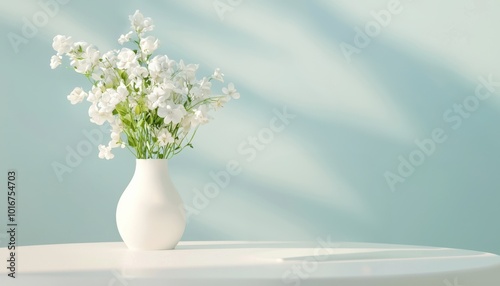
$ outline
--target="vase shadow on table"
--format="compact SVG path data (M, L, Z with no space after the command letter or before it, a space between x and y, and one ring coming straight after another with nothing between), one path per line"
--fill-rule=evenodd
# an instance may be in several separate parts
M201 244L198 242L194 242L191 245L189 241L183 241L183 245L177 245L175 250L181 250L204 249L229 249L252 248L292 248L317 247L317 242L303 242L299 241L293 242L285 242L275 241L271 242L265 241L258 242L232 241L226 241L215 243L211 243ZM336 248L337 244L331 246Z
M486 255L472 252L465 254L452 249L427 249L424 251L421 249L410 250L406 249L401 250L392 250L372 251L368 251L352 253L346 253L309 256L299 256L283 258L283 261L295 261L312 260L328 262L341 261L375 260L408 260L431 259L443 259L471 257L478 257Z

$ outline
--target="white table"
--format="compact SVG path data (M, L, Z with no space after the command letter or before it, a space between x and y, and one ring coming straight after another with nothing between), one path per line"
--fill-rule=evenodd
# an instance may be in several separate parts
M175 250L163 251L129 251L122 242L49 245L18 247L17 279L8 278L5 266L0 267L0 285L39 286L80 286L102 286L193 285L239 286L252 285L314 285L373 286L500 286L500 257L493 254L455 249L379 244L349 243L330 244L322 242L305 243L287 242L180 242ZM4 266L8 253L7 248L0 248L0 258Z

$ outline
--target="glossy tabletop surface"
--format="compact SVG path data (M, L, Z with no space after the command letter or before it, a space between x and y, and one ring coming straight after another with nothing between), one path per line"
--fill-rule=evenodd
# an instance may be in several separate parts
M149 251L129 251L124 244L119 242L45 245L17 247L16 279L7 276L9 270L4 267L0 268L0 285L109 285L131 286L136 285L337 285L352 286L356 285L385 286L397 285L414 286L490 286L500 285L500 257L494 254L456 249L395 245L358 243L298 242L187 241L179 243L175 250ZM0 248L0 256L4 262L9 254L7 248Z

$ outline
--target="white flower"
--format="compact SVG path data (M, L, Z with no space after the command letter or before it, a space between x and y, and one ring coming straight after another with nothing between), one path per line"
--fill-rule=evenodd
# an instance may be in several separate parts
M178 78L178 82L173 82L174 86L173 92L175 93L175 97L173 99L175 104L183 104L187 101L189 89L188 90L187 84L182 78Z
M125 85L124 85L122 81L118 87L117 87L116 91L117 91L116 95L119 102L124 102L129 94L129 92Z
M181 130L182 135L183 133L183 138L184 136L185 138L191 129L191 121L193 116L192 112L191 114L187 114L182 120L180 124Z
M73 44L71 40L71 37L69 37L62 35L58 35L53 38L53 42L52 46L53 48L57 53L57 55L61 55L64 54L69 53L71 49Z
M180 60L179 65L179 69L180 73L184 74L185 77L188 82L192 82L195 78L195 74L199 66L200 65L195 64L191 64L185 65L183 61L184 60Z
M104 114L111 113L115 107L116 103L117 102L113 102L115 90L111 89L106 89L102 94L100 99L97 103L98 112L99 116L103 116L100 114Z
M121 83L119 87L115 90L116 89L108 89L103 93L100 101L98 104L99 107L101 107L100 111L107 112L112 112L116 107L116 105L122 102L126 101L128 94L129 94L127 88Z
M125 148L125 142L124 144L121 140L121 136L119 132L112 131L110 135L111 139L111 141L109 141L109 146L110 148L114 148L118 147Z
M200 107L195 109L193 109L194 113L191 119L191 126L194 127L203 124L207 123L209 120L208 111L205 105Z
M235 88L233 83L229 83L227 88L224 87L222 90L224 94L229 96L235 99L241 98L240 97L240 95Z
M94 86L90 92L89 91L89 96L87 97L87 101L94 103L97 103L98 99L99 101L102 95L102 90L100 86Z
M154 109L158 107L162 107L162 108L167 106L167 100L170 98L172 90L175 87L171 84L162 84L162 85L154 87L152 92L151 93L147 95L148 100L147 102L149 109L153 110Z
M51 69L55 69L57 67L61 64L62 57L57 55L53 55L51 58L51 60L50 65Z
M174 142L174 139L169 131L165 128L161 130L160 131L157 136L158 142L161 147L165 146Z
M137 11L132 15L128 17L131 22L131 26L137 33L142 34L143 32L152 31L154 27L152 19L148 17L145 18L142 13L141 14L139 10L135 10Z
M211 83L205 76L203 79L191 87L189 96L190 95L191 99L200 101L209 97L211 93Z
M99 108L98 104L94 103L89 108L88 115L89 113L90 121L98 125L103 125L106 121L111 122L113 122L114 118L114 117L111 112L107 112Z
M104 69L100 75L102 81L100 82L106 87L111 87L117 85L115 84L121 80L114 69L110 68L112 69Z
M193 86L190 91L190 96L193 100L196 99L202 98L203 94L201 88L197 86Z
M122 69L128 69L132 67L138 66L137 58L135 52L130 49L126 48L122 48L122 49L117 56L117 58L118 62L116 64L117 68Z
M71 64L74 68L76 72L83 74L90 72L99 62L100 52L91 45L84 42L79 42L74 44L72 52L73 53L72 58Z
M200 82L199 84L202 92L203 97L208 96L211 94L211 90L212 84L207 78L203 78Z
M80 87L76 87L67 97L67 98L71 103L72 104L76 104L82 101L87 95Z
M128 70L129 78L132 82L138 86L140 86L141 85L144 78L147 77L148 73L148 72L147 68L138 65L133 67L132 67Z
M122 46L125 42L129 42L130 40L130 38L133 33L132 31L131 31L126 34L122 34L118 40L118 41Z
M155 82L159 82L168 76L169 76L168 69L169 69L168 62L169 60L167 56L163 55L161 56L156 56L151 59L148 65L148 67L149 73L151 77Z
M140 43L141 49L144 54L149 55L153 53L158 47L159 45L159 40L152 36L147 36L149 37L143 38L141 39Z
M223 76L225 75L220 71L220 68L216 68L212 76L212 78L221 82L224 82Z
M122 133L124 129L123 128L123 124L119 118L117 118L112 122L110 123L111 129L112 127L112 132L118 133Z
M169 124L171 122L174 124L178 124L186 114L187 113L183 105L177 104L179 105L172 104L171 106L170 104L163 107L159 107L157 113L158 111L158 116L159 116L165 119L164 120L165 124Z
M117 59L117 53L120 51L116 50L110 50L102 55L101 59L102 61L102 68L108 70L111 68L111 69L116 65Z
M174 71L174 67L176 66L176 62L173 60L169 59L166 55L161 55L163 56L156 56L149 61L148 67L149 73L153 79L157 82L159 82L165 79L170 77Z
M226 103L230 100L229 99L228 97L221 97L216 100L216 101L212 103L212 107L216 110L217 110L223 107L225 103Z
M99 158L109 160L114 158L114 156L111 152L111 147L109 146L105 146L101 144L101 145L98 146L99 152Z
M129 97L128 100L130 109L133 110L134 110L134 109L138 104L137 100L135 98L131 97Z

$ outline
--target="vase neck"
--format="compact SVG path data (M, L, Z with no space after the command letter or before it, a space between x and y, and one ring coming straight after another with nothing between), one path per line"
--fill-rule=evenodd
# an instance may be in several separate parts
M168 177L168 159L136 159L136 164L135 171L134 175L141 176L145 176L153 178L156 177Z

